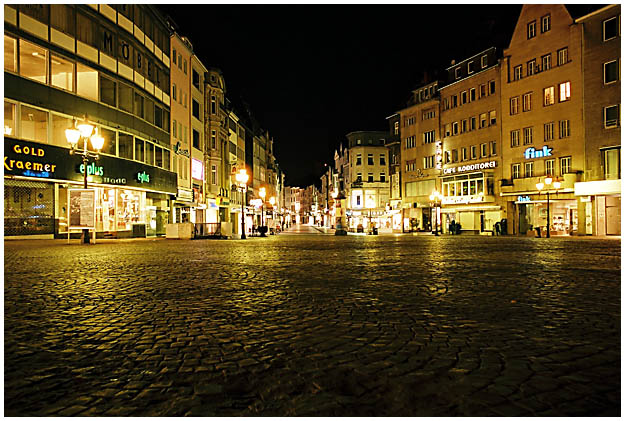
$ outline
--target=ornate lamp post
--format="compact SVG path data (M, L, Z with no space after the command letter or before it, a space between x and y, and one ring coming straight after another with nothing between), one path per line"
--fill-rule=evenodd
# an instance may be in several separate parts
M261 187L259 190L259 194L262 200L261 213L261 227L265 227L264 220L264 201L265 203L266 192L265 187ZM266 237L264 229L265 228L261 228L261 232L260 237Z
M542 192L543 188L553 185L553 188L557 191L561 185L560 181L554 181L552 177L549 176L545 178L545 183L540 182L536 184L537 189L539 190L539 194ZM550 221L551 223L550 214L550 190L546 189L547 199L547 215L546 234L546 238L550 238Z
M75 120L75 128L67 129L65 131L66 138L71 147L69 151L70 155L76 154L82 156L83 163L84 187L86 190L88 187L88 166L89 158L99 159L99 155L104 143L104 138L97 134L97 128L93 125L85 121L79 124ZM86 227L82 233L82 242L86 244L90 243L89 235L89 231ZM88 144L90 140L95 152L88 150ZM82 139L83 143L83 148L81 149L77 146Z
M434 204L435 213L434 217L435 223L435 235L437 236L439 235L438 228L438 209L441 205L442 197L443 197L441 193L440 193L436 190L435 189L429 197L430 199Z
M237 187L242 192L241 207L241 239L246 239L245 230L245 217L244 210L245 198L245 194L247 187L247 183L249 176L245 169L241 169L236 175L235 178L238 184Z

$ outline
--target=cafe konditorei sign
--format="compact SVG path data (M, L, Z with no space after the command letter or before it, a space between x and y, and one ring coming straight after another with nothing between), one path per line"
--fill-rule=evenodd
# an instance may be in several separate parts
M444 175L450 174L461 173L471 171L481 170L485 169L496 168L497 166L497 161L492 160L494 161L490 161L473 164L463 165L455 167L449 168L444 168L443 171Z
M80 156L69 154L69 149L56 146L20 140L4 136L4 175L10 175L83 182L85 167ZM100 155L99 159L88 163L86 169L88 175L92 177L92 182L149 189L175 194L177 193L177 175L172 172L133 161L104 155Z

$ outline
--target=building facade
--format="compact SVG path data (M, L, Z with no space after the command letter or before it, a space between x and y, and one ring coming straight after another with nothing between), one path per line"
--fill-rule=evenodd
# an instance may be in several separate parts
M5 33L5 237L23 236L51 238L71 235L73 229L84 224L74 211L79 204L70 201L73 189L82 188L85 171L94 197L94 207L83 217L93 222L98 237L125 237L140 235L164 235L166 226L173 216L171 209L177 194L177 178L171 167L170 113L170 32L165 20L155 8L142 5L8 5L4 5ZM65 131L74 127L77 122L90 122L105 141L99 159L83 165L81 156L71 155Z

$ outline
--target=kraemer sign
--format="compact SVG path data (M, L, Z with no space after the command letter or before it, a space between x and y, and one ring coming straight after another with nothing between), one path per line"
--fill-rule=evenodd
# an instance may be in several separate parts
M475 164L466 165L450 168L444 168L444 174L450 174L459 173L478 170L493 168L497 167L497 161L488 161L484 162Z

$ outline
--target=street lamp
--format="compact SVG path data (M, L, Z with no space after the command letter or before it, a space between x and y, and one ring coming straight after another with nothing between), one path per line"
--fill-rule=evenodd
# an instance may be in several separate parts
M557 192L561 185L560 181L554 181L552 177L549 176L545 178L545 183L540 182L536 184L537 189L539 190L539 194L542 192L543 188L547 187L552 185ZM547 198L547 215L546 234L546 238L550 238L550 190L548 189L546 190Z
M246 190L247 184L249 177L245 169L241 169L236 175L235 178L238 184L237 187L242 192L241 207L241 227L242 232L241 235L241 239L246 239L245 230L245 216L244 212L245 196L244 194Z
M262 199L261 214L261 227L265 227L264 220L264 203L266 195L266 191L264 186L259 189L259 194ZM261 232L260 237L266 237L265 233L264 228L261 228Z
M439 235L438 230L438 206L439 208L442 200L442 194L440 193L435 189L429 197L430 201L434 202L435 213L434 217L435 223L435 235L437 236Z
M104 143L104 138L97 134L97 128L93 125L85 121L79 124L75 121L75 128L70 128L65 130L66 138L71 147L69 151L70 155L76 154L82 156L83 166L83 180L84 188L88 189L88 170L87 170L89 158L99 159L99 155ZM89 244L89 232L88 228L84 228L82 234L82 243ZM88 146L89 140L96 151L94 152L88 150ZM78 144L82 139L83 145L82 150L78 148Z

